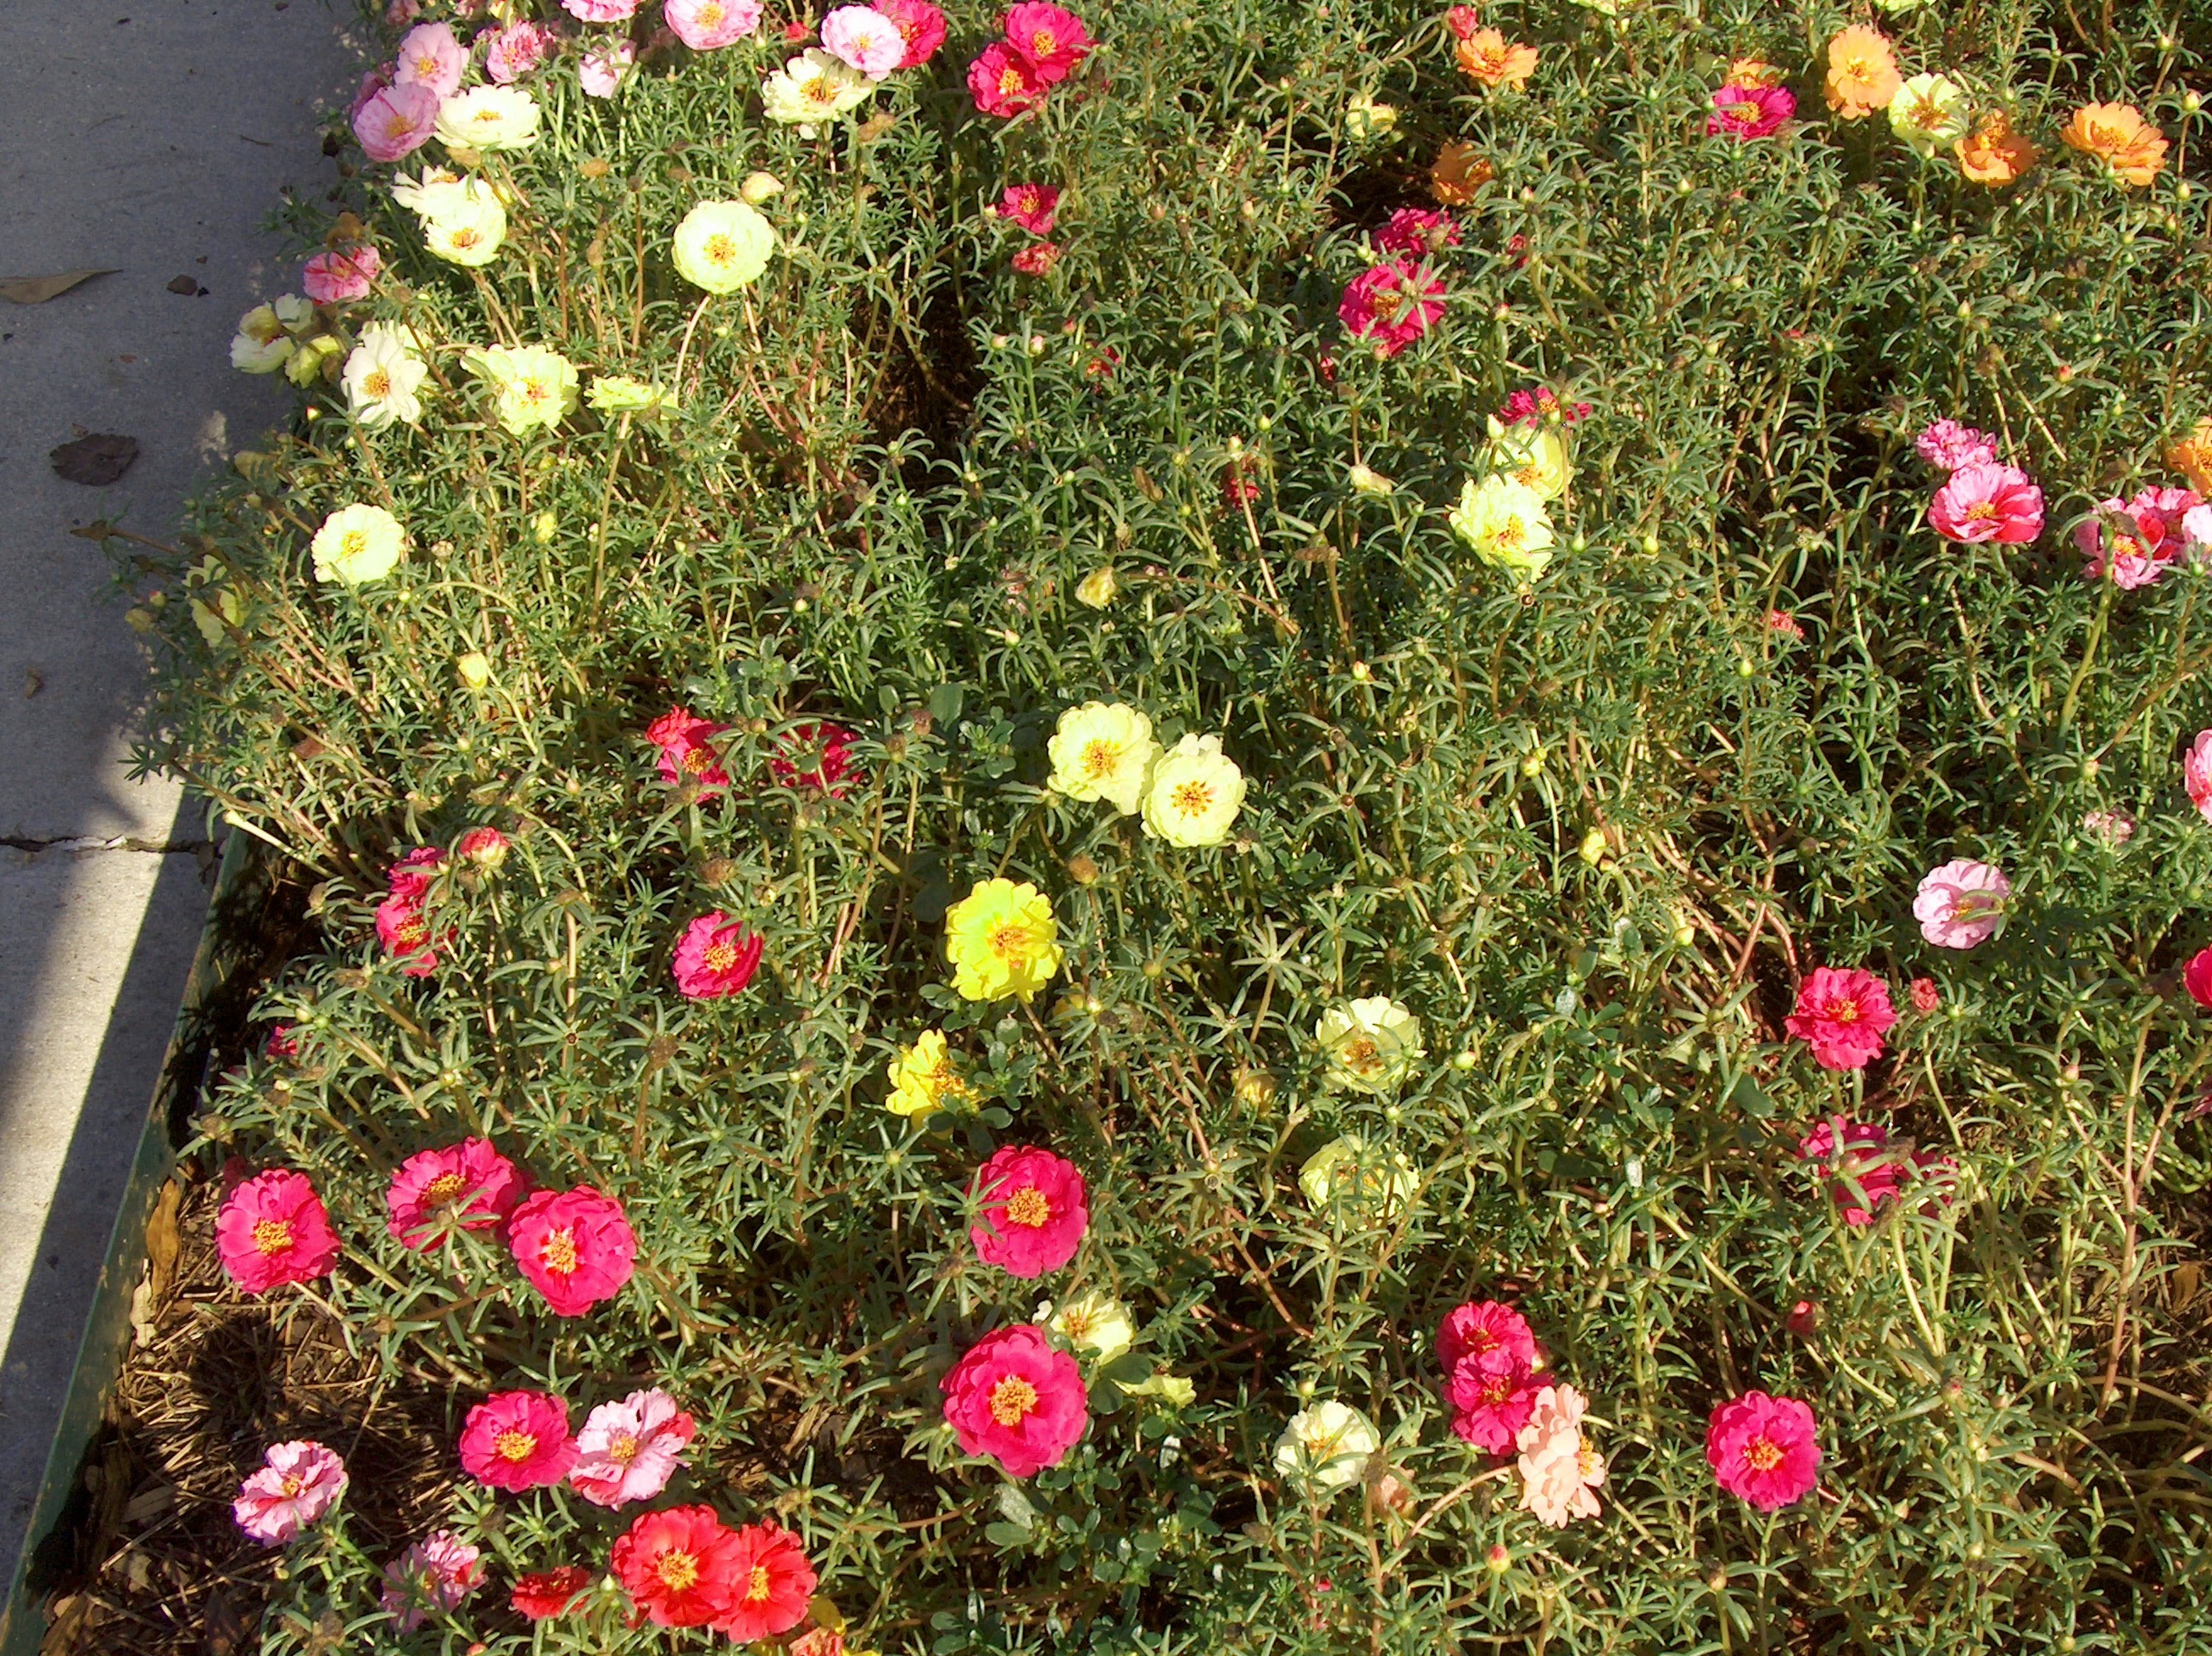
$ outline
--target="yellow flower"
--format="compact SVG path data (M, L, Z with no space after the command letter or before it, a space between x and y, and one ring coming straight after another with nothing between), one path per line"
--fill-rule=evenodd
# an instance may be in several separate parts
M481 151L511 150L532 147L538 142L540 111L532 94L518 88L494 84L473 87L448 97L439 106L434 131L448 149L459 148Z
M1971 110L1967 93L1956 82L1940 74L1917 74L1903 82L1887 108L1893 133L1923 159L1930 159L1939 151L1959 143L1967 136Z
M1118 590L1118 581L1113 565L1102 566L1085 577L1077 587L1075 594L1079 602L1095 610L1103 609L1109 604Z
M963 997L973 1001L993 1001L1013 996L1026 1004L1058 971L1062 959L1051 902L1032 885L995 877L976 883L969 896L951 906L946 916L946 955L955 970L954 988Z
M726 295L754 283L763 274L778 240L768 220L744 202L720 200L702 203L691 209L673 233L672 255L677 270L689 282L711 294Z
M1044 1323L1075 1347L1091 1351L1101 1361L1109 1361L1130 1348L1136 1330L1128 1307L1109 1295L1094 1289L1069 1300L1055 1310L1049 1303L1038 1306L1036 1320Z
M2069 146L2103 160L2118 181L2128 186L2148 186L2164 167L2167 143L2160 132L2129 104L2088 104L2075 111L2063 136Z
M1409 1204L1418 1188L1418 1176L1404 1154L1392 1151L1387 1156L1358 1135L1346 1135L1323 1147L1303 1165L1298 1177L1301 1190L1316 1209L1327 1210L1339 1199L1358 1202L1378 1200L1395 1205Z
M764 114L772 121L799 125L802 136L811 136L815 125L835 118L866 100L876 86L862 74L822 49L811 49L788 59L782 70L770 75L761 85Z
M1552 559L1554 534L1540 495L1528 485L1512 477L1493 476L1478 483L1470 478L1464 485L1461 502L1448 520L1452 529L1485 561L1516 574L1529 576L1539 575Z
M436 212L425 217L423 227L426 248L436 257L464 267L480 267L489 264L501 247L507 229L505 210L489 190L471 189L440 198Z
M389 512L377 506L356 502L331 514L311 541L313 573L319 581L354 586L378 581L390 574L404 554L407 539L399 523Z
M901 1049L889 1067L888 1077L893 1090L885 1105L895 1115L909 1117L924 1117L970 1098L973 1091L961 1077L951 1060L946 1037L939 1030L926 1030L918 1036L912 1046Z
M1047 747L1054 768L1048 786L1077 801L1108 800L1124 815L1138 811L1149 769L1158 752L1147 716L1125 705L1094 703L1065 710Z
M1492 473L1510 478L1534 491L1540 500L1549 500L1563 495L1572 478L1572 468L1565 441L1557 430L1545 426L1505 426L1492 416L1488 460Z
M1328 1008L1316 1023L1315 1037L1329 1062L1329 1086L1378 1093L1396 1089L1425 1052L1420 1021L1410 1010L1387 996L1372 996Z
M495 388L495 416L510 434L521 436L535 428L554 429L577 405L578 378L573 365L562 355L538 346L516 347L495 346L469 352L469 362Z
M1347 476L1351 486L1355 492L1370 496L1386 496L1393 492L1394 485L1390 479L1362 464L1355 463L1349 469Z
M1887 109L1903 82L1889 40L1875 29L1856 24L1841 30L1828 44L1825 94L1829 107L1846 120L1863 119L1877 109Z
M1146 834L1186 848L1217 845L1225 841L1245 799L1246 783L1240 769L1223 754L1218 736L1186 734L1176 747L1155 760L1143 801L1143 821Z

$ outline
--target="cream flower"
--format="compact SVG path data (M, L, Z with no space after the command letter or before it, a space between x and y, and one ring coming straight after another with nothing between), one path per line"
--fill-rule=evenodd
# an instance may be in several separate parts
M356 586L381 580L397 566L406 551L406 535L397 520L382 507L355 502L329 514L311 543L313 574L319 581Z
M426 247L435 256L463 267L479 267L489 264L502 246L507 228L505 210L489 189L469 189L450 196L440 195L434 198L434 212L422 222Z
M1321 1148L1302 1166L1298 1177L1301 1190L1315 1209L1327 1211L1339 1198L1359 1203L1377 1200L1392 1206L1409 1204L1419 1188L1418 1175L1409 1160L1400 1151L1385 1154L1356 1135L1346 1135Z
M1047 747L1053 768L1048 786L1077 801L1109 801L1123 814L1135 813L1140 806L1149 770L1158 752L1149 719L1143 713L1122 704L1093 702L1063 711Z
M1488 460L1492 473L1524 485L1542 500L1547 501L1563 495L1572 478L1572 468L1565 441L1558 431L1546 427L1505 426L1493 417Z
M432 216L430 204L463 184L463 175L450 168L427 167L418 174L395 174L389 188L395 202L424 217Z
M676 269L688 281L711 294L729 294L754 282L763 274L778 240L766 218L742 201L717 200L701 203L690 210L674 232L672 252Z
M1115 568L1110 563L1103 565L1085 577L1077 586L1074 593L1079 602L1090 608L1098 610L1105 608L1116 594L1119 585Z
M1358 1482L1364 1476L1368 1458L1380 1446L1379 1434L1362 1413L1333 1399L1316 1403L1294 1416L1273 1449L1273 1464L1278 1473L1287 1479L1313 1482L1322 1489L1335 1490Z
M469 352L470 364L495 387L495 416L510 434L520 436L537 428L553 429L578 405L578 378L574 366L562 355L536 345L515 348L496 346Z
M659 408L668 401L669 393L659 385L627 375L603 374L595 376L585 399L589 406L600 412L642 411Z
M769 76L762 85L764 113L769 120L801 126L803 131L856 107L872 94L875 86L863 74L823 50L811 49L787 61L784 69Z
M318 333L299 341L297 348L284 363L283 373L295 385L305 388L322 374L326 362L344 349L337 338L328 333Z
M359 343L347 358L340 378L356 423L370 429L380 429L398 421L416 424L422 416L418 393L428 369L416 350L413 334L403 326L374 322L362 330Z
M1049 1303L1039 1306L1036 1320L1044 1323L1075 1347L1090 1351L1103 1362L1130 1349L1136 1331L1129 1308L1109 1294L1094 1290L1075 1297L1054 1309Z
M1541 496L1526 484L1509 476L1491 476L1479 484L1471 478L1464 484L1461 502L1449 518L1450 527L1484 561L1513 573L1531 576L1540 574L1553 557L1553 530Z
M969 1099L972 1092L951 1060L947 1040L942 1032L932 1028L919 1034L912 1046L901 1049L887 1070L892 1091L884 1102L891 1113L908 1117L924 1117Z
M1940 151L1948 151L1968 135L1971 121L1971 102L1964 88L1946 76L1922 73L1904 80L1887 107L1893 133L1923 159L1931 159Z
M234 368L248 374L264 374L278 371L298 347L271 304L262 304L242 316L230 346L230 360Z
M1314 1036L1329 1061L1328 1086L1380 1094L1399 1087L1425 1051L1420 1020L1406 1008L1387 996L1372 996L1328 1007L1318 1020Z
M1223 754L1218 736L1188 734L1172 749L1154 761L1141 807L1146 832L1182 848L1216 845L1225 841L1243 802L1247 786L1240 769Z
M1399 113L1395 107L1378 102L1369 94L1362 94L1350 100L1346 108L1345 120L1346 134L1355 141L1386 136L1395 131L1398 124Z
M210 648L219 648L231 642L231 629L241 627L246 614L244 599L224 581L226 569L219 560L211 557L203 560L191 573L190 609L195 624Z
M470 88L450 97L439 107L434 133L450 149L459 148L480 151L514 150L532 147L538 139L540 108L529 93L517 87L489 84Z

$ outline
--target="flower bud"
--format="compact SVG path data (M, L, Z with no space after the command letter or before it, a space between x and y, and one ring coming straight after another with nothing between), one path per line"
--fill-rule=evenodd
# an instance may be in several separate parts
M1075 589L1078 601L1094 610L1104 608L1115 597L1118 589L1118 582L1113 566L1109 564L1100 567L1085 578Z
M1348 481L1355 492L1372 496L1384 496L1392 492L1394 486L1391 480L1362 464L1355 464L1349 468Z
M1593 826L1583 837L1578 849L1578 855L1586 864L1595 867L1608 849L1607 837L1602 827Z
M1087 854L1078 853L1068 859L1066 865L1070 876L1079 886L1088 886L1096 883L1102 873L1098 863Z
M464 685L471 689L481 689L489 683L491 676L490 665L486 656L477 652L470 652L457 658L454 666L457 675Z
M757 207L782 192L785 186L773 174L757 170L749 174L740 185L739 194L745 204Z
M1278 1092L1278 1081L1271 1073L1263 1069L1239 1068L1235 1080L1236 1094L1240 1101L1253 1109L1265 1109L1273 1104Z
M1511 1553L1503 1543L1494 1543L1489 1548L1486 1559L1486 1566L1493 1574L1501 1574L1511 1565Z
M488 872L495 871L506 861L510 843L498 830L487 825L469 830L460 839L456 849L458 856Z

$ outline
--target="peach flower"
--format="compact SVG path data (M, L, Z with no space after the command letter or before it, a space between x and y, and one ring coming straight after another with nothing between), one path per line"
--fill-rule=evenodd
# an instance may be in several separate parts
M1904 83L1890 40L1875 29L1856 25L1842 29L1829 43L1825 89L1827 106L1844 120L1857 120L1886 108Z

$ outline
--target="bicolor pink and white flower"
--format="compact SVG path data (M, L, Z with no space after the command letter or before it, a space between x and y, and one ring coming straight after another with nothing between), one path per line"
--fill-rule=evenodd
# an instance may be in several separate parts
M683 1453L696 1433L696 1421L665 1391L649 1388L595 1407L574 1440L577 1457L568 1473L568 1482L584 1498L604 1507L613 1508L659 1497L676 1471L686 1464Z
M1928 511L1930 523L1944 538L1964 543L2026 544L2040 534L2044 521L2043 494L2024 472L2008 465L1975 463L1960 466L1937 491Z
M2005 923L2011 889L2008 876L1992 865L1967 859L1955 859L1931 870L1919 883L1912 910L1926 941L1942 948L1970 949L1997 934Z
M324 1445L312 1440L294 1440L270 1446L263 1466L245 1478L233 1505L234 1520L249 1537L266 1546L288 1543L323 1518L341 1499L349 1480L342 1458Z

